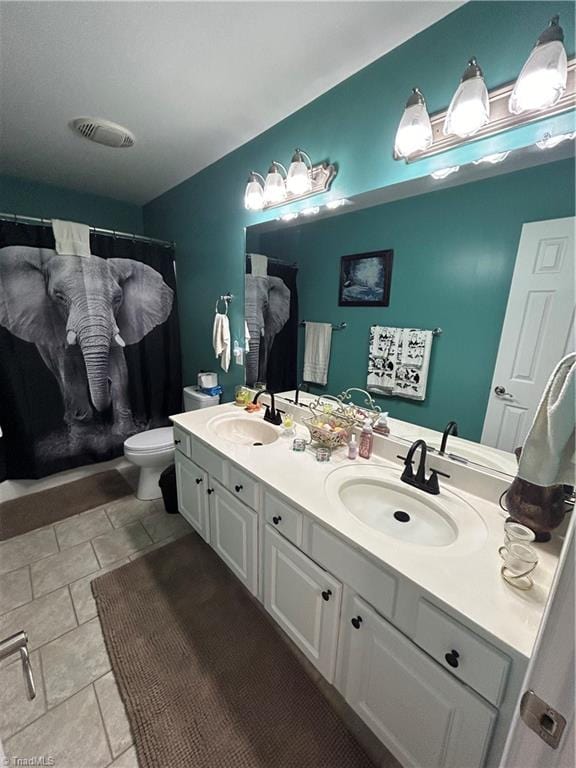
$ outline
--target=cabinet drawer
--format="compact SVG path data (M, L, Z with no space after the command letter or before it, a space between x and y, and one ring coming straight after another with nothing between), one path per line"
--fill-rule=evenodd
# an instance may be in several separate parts
M361 553L349 546L317 524L311 526L309 547L308 551L311 557L361 595L385 617L392 617L395 609L397 586L396 578L391 574L373 563Z
M501 701L505 688L510 661L508 657L440 610L424 600L419 603L415 636L415 642L426 651L444 667L495 705Z
M302 546L302 530L303 522L301 513L290 506L273 495L266 491L264 495L264 512L266 521L288 539L298 546Z
M222 484L227 486L228 465L225 459L215 452L205 446L197 440L191 440L191 457L195 463L201 467Z
M234 465L229 465L229 476L228 487L231 492L250 507L258 511L259 507L259 486L257 481Z
M180 451L186 456L190 457L190 435L179 427L175 425L173 427L174 440L175 448Z

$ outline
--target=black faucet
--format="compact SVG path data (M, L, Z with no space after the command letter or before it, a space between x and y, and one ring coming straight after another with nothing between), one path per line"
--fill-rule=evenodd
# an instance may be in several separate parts
M401 476L401 481L428 493L438 495L440 491L438 480L438 474L449 479L450 476L438 470L431 469L430 477L426 478L426 467L427 445L423 439L419 439L412 444L406 456L397 456L404 461L405 468ZM413 472L412 466L414 453L420 447L420 462L415 475Z
M256 404L261 394L268 394L270 397L271 405L266 407L264 418L264 420L274 425L280 425L282 422L281 412L275 408L275 397L273 393L266 389L262 389L257 392L253 399L253 404Z
M309 391L309 385L305 382L303 381L299 384L298 384L295 390L295 396L294 403L295 405L299 405L299 399L300 393L302 390Z
M444 431L439 452L440 457L445 455L445 454L448 437L451 435L458 436L458 429L456 421L449 421Z

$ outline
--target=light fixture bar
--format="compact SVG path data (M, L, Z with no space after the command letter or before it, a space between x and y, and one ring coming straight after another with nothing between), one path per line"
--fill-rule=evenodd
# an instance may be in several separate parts
M333 180L337 173L337 169L335 165L324 162L312 166L310 173L311 175L311 189L304 194L296 195L287 190L285 199L280 202L264 204L263 210L266 210L282 206L294 201L302 200L322 192L328 190Z
M448 109L435 113L430 116L433 140L429 148L417 152L408 158L402 158L394 154L394 158L398 160L403 159L409 163L444 152L467 143L498 134L509 129L551 117L576 108L576 57L568 60L568 72L566 90L559 100L552 106L544 109L521 113L517 115L510 113L508 106L509 99L515 85L514 81L489 91L490 118L487 124L482 127L472 136L466 139L455 135L444 136L443 128Z

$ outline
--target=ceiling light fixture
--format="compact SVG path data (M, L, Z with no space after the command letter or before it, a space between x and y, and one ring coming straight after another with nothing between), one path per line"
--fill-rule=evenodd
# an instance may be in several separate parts
M490 113L489 96L482 71L474 57L469 60L467 67L462 76L460 84L455 93L448 109L443 129L444 135L454 134L462 138L466 138L475 134L488 122Z
M428 149L433 141L431 124L424 97L420 90L415 86L406 103L403 115L398 126L395 140L394 153L396 157L407 158L416 153Z
M545 133L542 139L536 142L536 146L541 149L551 149L563 142L576 139L576 132L559 134L553 136L549 133Z
M287 175L285 167L277 161L273 161L270 166L266 178L264 188L264 202L270 204L276 204L282 202L286 199L287 192L285 180Z
M431 174L432 177L437 180L441 180L446 178L451 175L459 171L460 167L459 165L448 167L434 171Z
M484 163L491 164L496 164L502 162L507 158L510 153L509 151L504 151L506 152L495 153L484 156L478 159L473 161L473 164L476 165Z
M559 24L559 16L555 15L551 20L548 27L542 32L523 67L512 92L509 102L509 109L512 114L518 114L528 111L541 110L552 106L559 100L566 90L568 65L566 51L563 43L565 34Z
M286 183L287 190L294 195L298 196L309 193L312 187L312 183L311 172L313 167L312 162L308 154L299 148L295 149L288 171Z
M264 206L264 186L265 182L263 177L259 173L252 171L249 176L245 191L244 200L244 205L247 210L256 211L262 210Z

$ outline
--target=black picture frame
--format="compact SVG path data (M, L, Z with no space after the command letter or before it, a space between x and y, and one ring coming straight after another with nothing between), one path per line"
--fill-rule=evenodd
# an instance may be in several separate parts
M348 307L382 307L389 306L393 259L393 250L383 250L358 254L341 256L339 290L339 306Z

